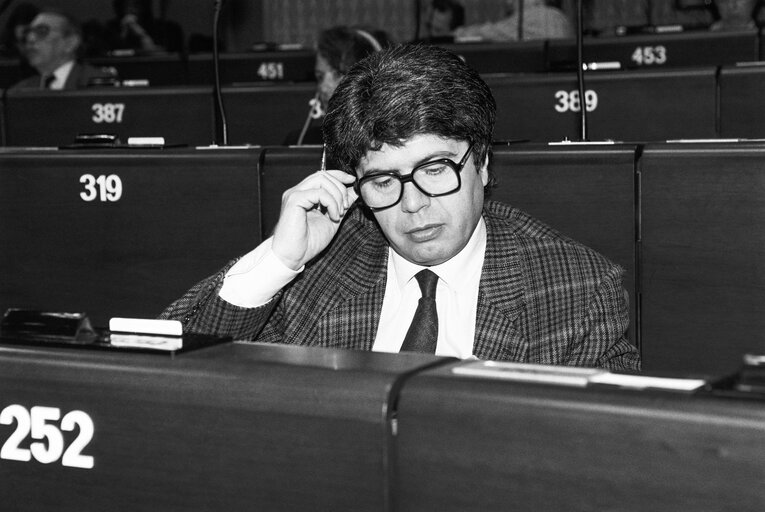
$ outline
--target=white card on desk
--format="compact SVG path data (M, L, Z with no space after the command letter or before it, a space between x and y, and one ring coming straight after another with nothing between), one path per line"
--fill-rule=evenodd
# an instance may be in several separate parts
M109 323L109 329L112 333L116 332L123 333L137 333L154 335L175 336L180 336L183 334L181 322L176 320L168 320L148 319L113 317Z

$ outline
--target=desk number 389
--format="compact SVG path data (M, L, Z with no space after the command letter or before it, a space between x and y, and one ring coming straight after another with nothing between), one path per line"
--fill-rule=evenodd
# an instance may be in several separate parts
M94 460L92 456L82 454L83 449L88 445L94 435L94 423L88 414L79 410L70 411L62 417L60 409L53 407L33 406L30 411L26 407L13 403L0 411L0 425L12 425L15 421L16 427L0 449L0 459L28 462L33 458L38 462L45 464L53 463L60 459L63 466L88 469L94 468ZM66 449L62 431L70 432L76 430L80 431ZM29 444L27 448L21 446L29 434L34 441ZM55 424L59 419L61 420L59 424Z

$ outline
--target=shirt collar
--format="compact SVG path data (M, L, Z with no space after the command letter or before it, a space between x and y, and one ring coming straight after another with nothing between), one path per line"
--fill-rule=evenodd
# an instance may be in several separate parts
M487 238L485 221L481 216L478 223L465 247L452 258L441 264L429 267L421 266L408 261L389 247L389 259L395 272L396 280L399 289L402 290L415 274L424 268L428 268L436 273L443 282L452 289L462 289L462 284L468 282L475 271L481 272L483 264Z

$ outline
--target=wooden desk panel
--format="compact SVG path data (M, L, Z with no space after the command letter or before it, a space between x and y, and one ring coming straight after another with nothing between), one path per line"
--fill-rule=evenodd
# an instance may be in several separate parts
M321 168L322 146L304 146L302 147L270 147L264 148L261 157L259 170L261 183L261 207L262 231L264 238L270 236L278 220L281 207L281 200L283 192L296 185L303 179Z
M315 58L315 52L311 49L285 50L229 53L220 53L220 84L229 85L237 83L242 84L250 84L260 82L315 82L314 68ZM190 84L203 85L212 85L214 81L214 64L212 54L195 54L188 57L188 78Z
M300 84L265 85L243 87L229 87L222 90L223 99L227 115L230 144L278 145L283 143L291 131L299 132L304 123L309 111L309 102L315 95L315 85L310 83Z
M598 146L594 145L552 146L533 144L519 144L506 146L495 145L493 165L498 182L498 187L492 190L492 198L510 204L527 212L571 238L598 251L625 269L624 285L630 295L630 340L640 347L639 324L640 320L637 305L635 233L637 211L635 181L636 147L631 145Z
M0 411L14 404L29 412L34 405L58 408L63 416L71 411L83 411L95 426L92 438L80 451L94 460L92 469L63 465L61 458L44 465L34 458L26 462L0 459L0 498L7 510L24 511L55 509L63 511L104 510L220 511L269 510L388 510L390 402L406 373L446 360L426 355L371 354L365 352L268 345L229 344L171 357L163 354L130 354L72 349L50 350L0 346ZM17 426L0 424L0 439L5 445ZM80 433L64 431L64 447L68 448ZM59 430L60 421L50 420L45 428ZM21 447L28 447L28 434Z
M765 138L765 99L762 94L762 85L765 78L765 66L756 65L721 68L719 77L720 103L719 131L721 137L730 138Z
M260 241L259 193L257 172L259 150L137 150L118 149L97 151L21 151L0 153L0 238L4 244L0 256L0 311L13 307L61 311L83 311L89 314L97 326L106 326L110 316L153 317L198 281L222 267L228 261L254 248Z
M168 144L207 145L214 141L212 89L203 87L183 87L115 88L85 89L74 91L13 91L6 94L5 102L6 144L10 146L60 146L72 144L77 134L109 133L117 135L126 144L129 137L164 137Z
M733 399L660 391L639 391L610 388L580 388L543 384L520 383L453 375L450 365L419 373L404 385L398 401L396 452L392 455L398 469L392 492L395 511L460 511L464 510L571 511L614 510L627 511L723 510L760 511L765 503L765 413L762 400Z
M589 73L585 75L588 139L593 141L610 140L629 142L656 141L684 138L710 138L716 136L716 68L665 70L658 72L645 70ZM491 88L498 105L495 140L530 140L536 142L571 140L581 140L580 102L577 82L575 74L552 73L521 75L488 75L484 77Z
M741 144L648 145L641 158L642 234L642 266L641 277L643 348L644 368L653 370L690 371L723 373L737 369L746 351L763 351L763 333L765 329L765 175L763 168L765 145Z
M585 62L618 62L623 69L653 69L677 67L708 66L716 66L738 62L755 61L759 58L758 34L755 30L747 29L738 31L690 31L671 33L640 34L612 37L584 37L583 57ZM551 39L548 44L548 66L552 69L568 68L572 70L576 70L576 41L572 39Z

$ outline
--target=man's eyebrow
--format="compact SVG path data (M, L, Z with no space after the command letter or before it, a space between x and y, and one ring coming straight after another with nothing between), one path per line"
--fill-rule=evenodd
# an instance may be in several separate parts
M407 171L415 168L427 163L447 158L455 159L460 153L446 149L442 150L436 151L419 160L413 165L405 170ZM382 169L372 168L363 172L363 176L371 174L393 172L401 174L401 169Z

